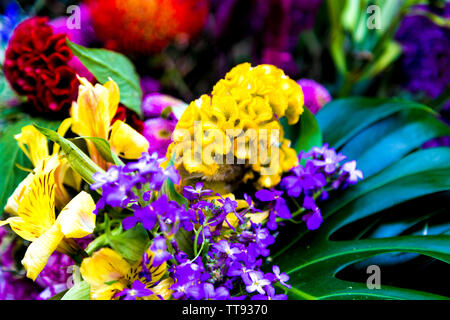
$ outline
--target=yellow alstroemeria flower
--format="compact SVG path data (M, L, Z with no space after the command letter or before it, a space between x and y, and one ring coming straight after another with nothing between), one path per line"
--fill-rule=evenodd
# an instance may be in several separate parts
M169 288L174 283L171 278L160 279L165 275L167 266L165 262L156 267L152 265L154 256L153 251L147 250L149 262L146 267L151 274L151 280L149 281L144 277L139 276L142 270L142 260L133 265L131 265L116 252L109 248L102 248L90 257L83 260L80 270L84 280L90 284L90 295L92 300L110 300L114 299L115 294L132 285L135 280L139 280L146 285L146 288L151 289L154 294L150 296L141 298L148 300L159 300L158 294L165 300L170 299L172 292Z
M35 174L24 181L25 186L17 199L17 210L14 216L0 222L0 226L9 224L13 231L26 240L32 242L28 248L22 261L27 273L27 277L35 280L46 264L51 254L56 250L69 254L74 247L73 238L82 238L92 233L95 227L96 216L92 213L95 208L95 204L91 196L83 191L70 201L62 210L56 219L55 216L55 193L56 185L54 176L56 168L54 163L57 163L57 156L55 155L39 162L39 166L35 168Z
M123 122L117 119L112 125L112 121L117 111L120 99L119 89L116 83L112 79L103 85L97 83L94 87L86 78L79 78L80 82L78 98L77 102L73 102L72 107L70 112L72 121L72 131L80 136L89 137L95 137L104 139L110 143L112 151L122 158L129 159L136 159L140 157L142 153L148 151L149 144L145 137ZM108 167L106 161L100 156L92 142L93 141L87 141L89 153L94 162L104 169Z
M286 117L289 124L296 124L304 110L304 101L302 89L297 83L285 75L283 71L271 65L260 65L253 68L248 62L237 66L215 85L211 95L203 95L198 99L190 103L178 122L173 135L173 143L169 146L166 159L174 159L174 165L181 175L181 183L177 188L203 180L207 188L215 190L223 195L234 191L241 182L253 182L256 188L271 188L279 183L283 174L299 163L294 149L290 148L290 141L284 138L284 132L279 118Z
M55 194L56 204L57 208L62 208L70 201L70 197L64 185L65 184L79 191L81 181L81 177L73 171L65 158L58 158L54 157L53 161L49 161L50 157L58 154L60 147L58 144L54 144L52 154L50 154L47 142L47 138L38 130L33 125L29 125L22 128L20 133L14 136L20 148L30 160L34 167L39 167L42 161L46 159L46 164L47 170L54 168L56 169L55 174L56 187ZM18 201L26 190L26 186L30 183L34 173L30 173L16 189L12 196L8 200L5 211L11 214L16 214L18 206ZM63 137L71 125L71 119L67 119L62 122L57 131Z

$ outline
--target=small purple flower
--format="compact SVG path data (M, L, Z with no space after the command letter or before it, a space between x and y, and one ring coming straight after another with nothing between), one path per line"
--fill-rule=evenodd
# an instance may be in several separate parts
M272 267L273 274L270 274L270 272L267 276L272 282L276 282L279 281L281 285L282 285L289 289L292 287L288 284L286 284L290 277L285 273L280 273L280 269L278 266L274 265Z
M261 189L263 190L260 190L255 193L255 197L261 201L266 202L270 202L275 201L274 210L277 216L278 216L284 219L290 219L292 216L288 207L285 200L280 196L284 193L281 191L274 190L268 191L270 190Z
M235 259L235 255L239 254L241 251L239 248L230 246L230 243L225 240L220 240L218 243L212 245L218 251L227 254L227 256L231 258L231 259Z
M292 169L291 171L294 175L283 178L281 184L282 188L286 190L289 196L294 197L299 197L302 192L305 191L323 187L326 185L326 180L325 176L321 172L317 172L317 168L314 163L309 159L304 166L300 165Z
M153 243L150 249L154 254L153 264L154 266L158 266L162 264L164 262L171 259L172 255L171 254L167 252L167 247L165 238L161 236L159 236L153 239Z
M261 272L251 271L253 272L249 272L245 282L247 292L251 293L256 291L260 293L260 294L264 294L266 293L264 289L265 286L269 286L272 284L271 283L268 279L264 278L264 274Z
M322 157L318 159L317 158L312 160L313 164L318 167L324 167L324 172L328 174L332 174L336 171L337 165L343 160L347 157L341 154L337 154L335 150L334 149L330 149L326 148L328 149L323 150Z
M127 288L116 294L116 297L123 296L125 296L123 300L136 300L136 297L144 297L152 295L153 293L151 290L146 288L145 284L144 284L138 280L135 280L132 285L131 289Z
M226 288L222 286L215 289L213 284L209 283L205 283L203 287L204 293L204 299L207 300L228 300L230 296L229 292Z
M203 188L204 184L202 182L198 182L195 184L195 188L191 186L185 186L183 189L183 196L187 199L191 201L193 201L202 198L202 197L211 195L213 191L208 189L203 190Z
M349 161L351 162L346 162L342 167L341 169L342 173L343 173L348 175L347 182L351 184L354 184L358 182L358 180L359 180L363 179L363 175L362 171L356 169L356 161Z
M306 222L306 227L307 225L308 230L315 230L319 228L323 221L323 219L319 208L315 208L317 209L312 212L307 214L302 217L302 220Z
M267 295L263 295L261 294L251 297L251 300L287 300L287 295L283 294L275 294L275 289L272 287L268 286L267 288L266 286L267 291Z

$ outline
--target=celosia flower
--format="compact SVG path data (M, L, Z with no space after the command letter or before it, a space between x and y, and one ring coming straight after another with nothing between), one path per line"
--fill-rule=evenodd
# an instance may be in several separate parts
M29 111L53 113L59 112L66 114L72 102L76 98L78 84L76 75L79 71L68 65L73 56L65 41L66 35L62 33L55 33L48 23L48 19L44 17L34 17L21 22L15 30L9 42L5 55L4 72L13 89L20 95L26 96L34 109Z
M302 87L304 97L305 105L314 115L321 110L323 106L332 100L331 95L325 87L311 79L301 79L296 82Z
M72 131L80 136L101 138L110 142L111 148L118 156L128 159L136 159L140 157L142 153L147 151L149 147L148 141L140 134L128 125L119 120L112 122L118 108L120 97L119 89L116 83L112 79L103 85L97 84L94 86L84 78L80 78L78 101L73 103L71 110L72 126ZM90 156L98 165L105 169L108 167L106 161L100 156L93 143L88 140L87 142Z
M25 254L22 263L27 271L27 277L35 280L46 264L51 254L56 250L70 254L73 242L72 238L81 238L91 233L95 226L95 217L92 213L96 206L90 195L83 191L70 201L61 211L55 220L55 189L56 185L54 180L55 166L48 163L54 160L53 156L47 161L40 162L40 167L35 168L36 173L32 176L23 190L15 216L0 222L0 226L7 224L20 236L26 240L32 242Z
M147 54L160 51L170 42L179 38L189 39L201 30L209 13L209 1L205 0L156 0L152 1L142 0L88 0L86 2L91 15L96 34L100 40L104 41L105 47L126 53Z
M124 289L134 289L138 288L141 293L148 293L148 295L135 294L134 296L140 298L154 300L168 300L172 294L169 288L173 282L170 278L162 279L166 271L166 263L164 262L158 266L153 265L154 255L153 251L147 250L147 263L143 264L152 277L150 281L141 273L144 269L141 261L131 265L126 261L117 253L111 249L107 248L102 248L90 257L83 260L80 270L84 280L90 284L90 293L91 299L98 300L110 300L118 297ZM145 288L139 284L135 285L135 281L141 282ZM125 293L131 294L132 292L126 290Z
M174 140L167 152L167 160L175 156L175 166L182 178L182 186L201 176L208 187L214 186L214 190L222 194L230 192L240 182L254 181L258 188L270 188L279 183L282 174L298 164L295 150L289 147L290 141L285 139L279 119L285 116L290 124L296 123L303 111L303 95L300 86L294 81L285 76L282 70L269 65L262 65L252 68L247 62L234 68L221 80L215 85L211 96L205 95L190 104L179 120L173 136Z

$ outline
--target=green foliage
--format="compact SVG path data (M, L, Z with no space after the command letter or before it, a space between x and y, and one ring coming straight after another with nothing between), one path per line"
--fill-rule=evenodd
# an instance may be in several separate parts
M70 288L61 299L62 300L90 300L90 284L84 281L81 281L73 286L71 289Z
M343 152L352 160L356 160L364 175L364 180L342 192L320 206L325 221L318 231L308 231L304 225L291 226L280 232L280 249L274 249L273 263L278 265L290 275L292 288L288 292L290 298L297 299L447 299L436 294L384 285L378 290L370 290L365 283L344 280L336 275L345 268L382 254L399 253L410 253L427 256L450 264L450 235L444 231L449 229L444 225L425 235L416 235L406 232L411 226L426 222L433 213L422 197L450 190L450 148L419 149L426 140L450 134L450 129L435 118L433 111L425 106L396 99L389 100L358 98L333 101L318 113L317 119L322 130L324 141ZM419 217L408 217L404 228L393 229L384 237L372 238L365 236L374 225L390 227L384 224L393 215L400 216L401 212L394 209L412 199L421 212ZM448 207L448 200L438 205L442 208ZM343 239L338 236L343 229L348 230L342 233L348 238Z
M88 140L92 142L102 158L108 162L119 166L123 166L124 164L122 160L113 152L112 151L109 142L102 138L94 137L78 137L71 140L77 140L81 139Z
M150 245L150 240L146 231L140 223L134 227L126 231L115 234L111 234L108 238L108 243L111 247L111 248L117 252L124 258L130 262L133 263L140 261L144 252Z
M78 57L85 67L103 84L112 79L116 82L119 87L120 93L120 101L126 106L140 115L142 114L141 108L142 92L139 81L139 78L134 66L128 58L121 54L104 49L91 49L72 43L67 38L67 43L74 55Z

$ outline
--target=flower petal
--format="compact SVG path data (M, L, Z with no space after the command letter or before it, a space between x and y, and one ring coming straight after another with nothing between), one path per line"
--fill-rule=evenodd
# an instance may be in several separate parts
M31 243L31 244L28 248L22 261L22 263L27 271L27 277L34 281L39 274L45 266L48 260L51 255L56 249L58 245L62 240L64 236L62 233L58 224L54 224L52 227L37 239Z
M111 131L110 142L112 150L118 155L123 158L128 159L137 159L141 156L143 152L147 152L149 148L149 144L145 137L140 134L130 126L119 120L116 120L114 124Z
M124 279L130 269L130 265L117 253L113 250L108 248L103 248L93 254L92 257L84 259L81 265L80 270L84 280L91 284L93 286L100 290L100 287L108 286L107 282Z

